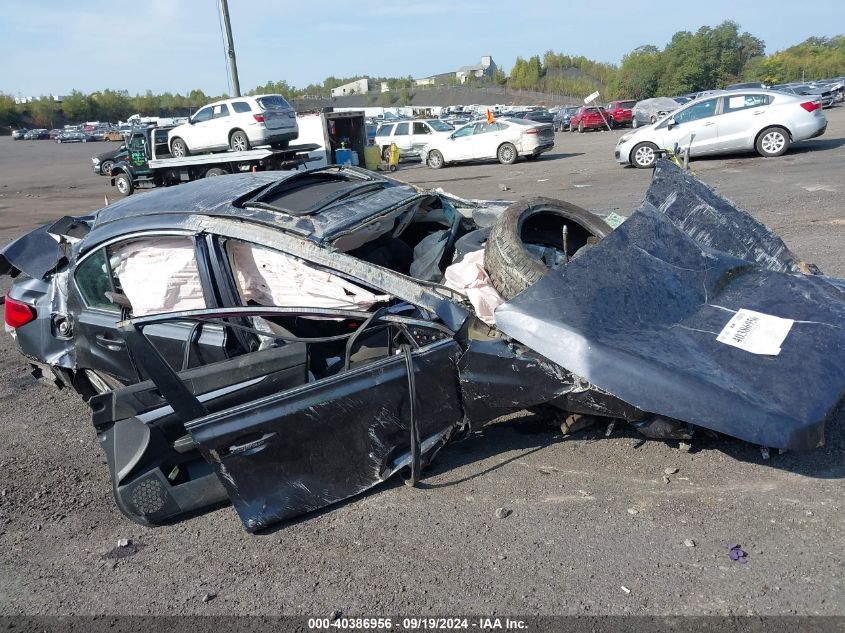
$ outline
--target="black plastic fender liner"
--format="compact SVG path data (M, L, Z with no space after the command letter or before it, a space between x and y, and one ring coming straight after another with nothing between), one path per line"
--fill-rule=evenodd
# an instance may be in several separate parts
M62 251L57 241L47 232L53 223L42 226L20 237L4 246L0 252L0 275L16 276L20 271L35 279L40 279L55 268L63 256Z

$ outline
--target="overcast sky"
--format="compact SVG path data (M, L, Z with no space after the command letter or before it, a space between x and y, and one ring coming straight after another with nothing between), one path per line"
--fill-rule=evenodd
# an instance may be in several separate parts
M727 18L766 42L767 52L780 50L814 35L831 36L845 30L845 0L708 0L704 2L649 2L645 0L582 3L551 0L522 0L499 11L496 0L385 0L359 1L229 0L241 86L244 91L270 80L286 80L296 88L320 82L327 76L426 76L479 62L481 55L489 55L508 72L517 56L527 57L550 50L618 64L625 53L642 44L665 45L675 31L716 25ZM128 2L96 0L3 0L0 15L0 91L16 95L66 94L75 88L86 92L107 88L128 90L132 94L145 91L185 93L197 87L212 96L228 91L225 57L218 15L218 0L135 0Z

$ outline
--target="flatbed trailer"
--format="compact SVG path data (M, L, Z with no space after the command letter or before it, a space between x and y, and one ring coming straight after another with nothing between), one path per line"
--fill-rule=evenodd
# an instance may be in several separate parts
M127 143L128 157L113 166L110 173L110 181L120 194L126 196L131 195L135 189L175 185L206 177L211 177L241 172L296 169L316 159L308 155L320 147L315 144L290 145L284 148L257 148L239 152L231 151L194 155L176 158L170 156L167 141L168 128L150 127L133 133Z

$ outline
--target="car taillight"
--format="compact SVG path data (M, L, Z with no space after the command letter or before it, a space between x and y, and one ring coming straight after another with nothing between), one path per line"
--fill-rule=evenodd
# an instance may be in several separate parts
M812 112L816 110L821 108L821 105L820 101L807 101L809 102L804 102L799 105L808 112Z
M34 308L22 302L6 297L5 306L5 323L10 327L14 329L18 328L30 322L36 318L36 312Z
M264 122L265 120L264 115L262 114L255 114L253 115L256 122Z
M537 134L539 133L539 129L537 128L532 128L525 131L525 134Z

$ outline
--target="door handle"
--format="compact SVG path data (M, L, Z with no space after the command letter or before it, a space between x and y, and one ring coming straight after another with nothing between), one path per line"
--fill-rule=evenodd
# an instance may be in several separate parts
M715 124L716 123L711 121L709 122L704 123L704 126L711 126Z
M254 439L247 439L254 436L247 436L242 444L233 444L229 446L226 455L245 454L254 454L266 448L268 441L276 436L276 432L264 433L261 437Z
M98 345L112 351L118 351L125 346L125 340L114 338L101 334L97 334L95 338Z
M760 110L758 111L752 112L752 115L756 116L764 113L764 111Z

